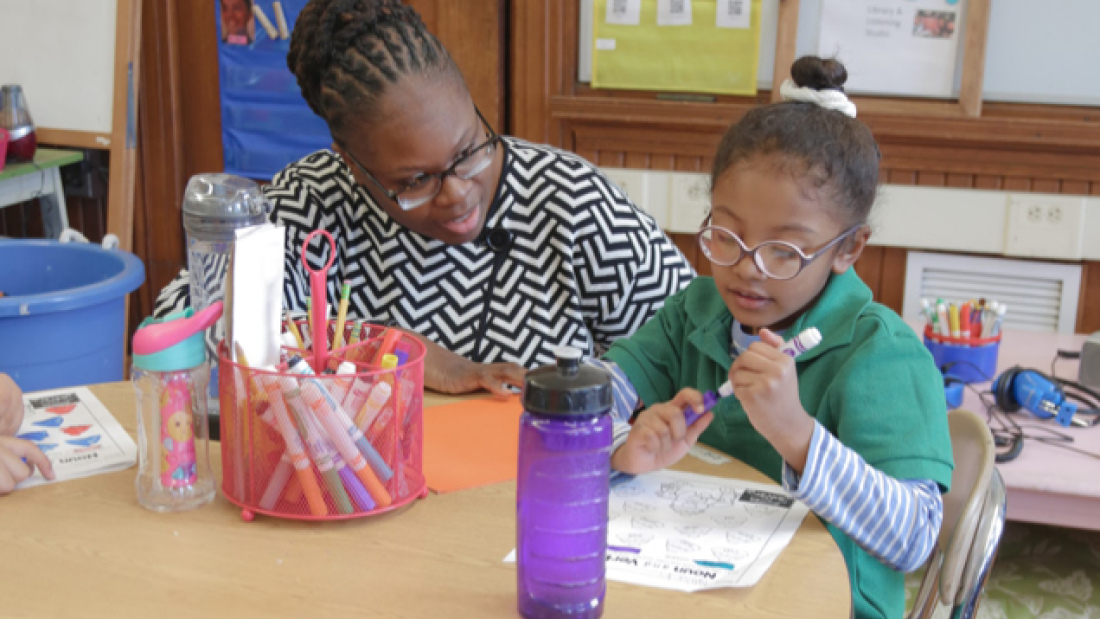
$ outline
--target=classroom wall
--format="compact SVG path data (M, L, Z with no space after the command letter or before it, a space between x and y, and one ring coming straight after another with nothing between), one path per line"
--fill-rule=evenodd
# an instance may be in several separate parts
M1051 0L1038 4L1030 0L995 0L991 5L986 57L986 68L982 96L985 101L1082 105L1100 105L1100 63L1095 61L1100 54L1100 40L1096 36L1096 24L1100 23L1100 3L1093 0ZM760 54L758 68L758 88L771 90L775 56L779 0L762 0ZM800 0L796 51L798 56L818 53L822 0ZM578 81L590 83L592 35L591 21L593 0L581 0L579 16ZM959 94L962 45L956 69L954 97ZM957 29L961 33L965 27L965 10Z
M943 204L939 190L960 190L951 200L956 233L939 235L934 227L880 227L882 244L871 248L856 267L875 293L877 300L901 311L908 247L943 247L950 239L952 252L973 239L983 241L976 251L993 250L1006 223L1005 202L1013 195L1100 196L1100 119L1096 107L984 101L980 117L966 117L955 102L928 102L918 111L895 104L898 99L856 97L861 119L871 128L883 152L881 179L906 197L903 216L911 216L911 209ZM664 182L669 196L670 173L707 174L720 134L750 108L770 101L771 93L763 90L754 97L718 96L692 100L669 100L653 92L593 90L579 74L584 0L525 0L512 3L511 130L516 135L573 150L603 167L642 171ZM1100 330L1100 263L1092 246L1078 260L1083 269L1077 328L1084 332ZM674 240L704 274L709 267L700 260L691 234L674 234ZM1091 197L1084 204L1086 234L1096 234L1096 202ZM691 219L695 212L682 213L683 202L668 203L669 218ZM1091 38L1074 61L1089 64L1095 44ZM801 0L800 21L810 20L814 0ZM1012 0L996 1L993 10L1021 4ZM764 31L761 46L774 49L775 41ZM761 76L770 80L771 66L761 66Z

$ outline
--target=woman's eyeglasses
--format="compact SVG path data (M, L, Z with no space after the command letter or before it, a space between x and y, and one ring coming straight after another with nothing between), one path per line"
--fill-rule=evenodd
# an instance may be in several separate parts
M486 169L492 161L500 138L475 106L475 111L489 138L484 142L475 146L455 160L449 168L440 172L420 176L397 191L389 190L372 174L363 165L351 151L345 147L344 151L352 160L363 174L381 190L390 199L394 201L404 210L412 210L434 199L438 194L446 177L452 174L463 180L469 180Z
M766 276L778 280L788 280L794 278L806 267L830 248L860 228L862 223L847 230L816 251L808 255L791 243L783 241L766 241L751 249L747 247L742 239L726 228L719 226L705 226L698 234L699 243L703 252L712 263L722 266L732 266L738 264L745 256L750 256L758 269Z

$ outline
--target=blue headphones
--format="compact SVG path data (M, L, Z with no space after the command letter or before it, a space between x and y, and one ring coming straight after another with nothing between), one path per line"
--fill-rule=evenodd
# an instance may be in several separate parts
M1021 368L1017 366L1005 371L994 380L991 389L996 407L1008 414L1024 409L1037 418L1045 420L1053 419L1062 426L1095 424L1100 417L1100 395L1076 382L1049 376L1037 370ZM1004 433L994 432L995 443L999 449L996 458L997 462L1007 462L1017 457L1023 448L1023 433L1017 426L1017 431ZM1092 414L1092 420L1085 420L1084 413ZM1091 407L1080 410L1078 402Z

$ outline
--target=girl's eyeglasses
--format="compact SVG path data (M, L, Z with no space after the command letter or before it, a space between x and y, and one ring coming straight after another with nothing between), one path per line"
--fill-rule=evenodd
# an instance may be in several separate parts
M351 151L345 147L344 150L364 175L390 199L397 203L404 210L412 210L428 202L436 197L441 189L443 181L446 177L452 174L463 180L469 180L486 169L492 161L500 136L495 133L475 105L475 111L486 131L488 138L485 142L475 146L455 160L449 168L437 173L421 175L397 191L389 190L372 174L363 165Z
M794 278L806 267L830 248L863 226L859 224L847 230L816 251L808 255L791 243L777 240L763 242L751 249L747 247L742 239L726 228L719 226L707 226L701 229L698 235L699 244L703 252L712 263L722 266L734 266L747 256L751 256L756 267L766 276L778 280L788 280Z

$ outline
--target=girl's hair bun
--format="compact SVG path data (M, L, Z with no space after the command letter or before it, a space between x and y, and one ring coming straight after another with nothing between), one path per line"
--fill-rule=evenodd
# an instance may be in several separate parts
M843 85L846 81L848 76L845 67L838 61L834 59L825 59L814 56L803 56L795 61L791 68L791 76L796 85L800 87L806 87L816 90L824 90L828 89L844 91Z

